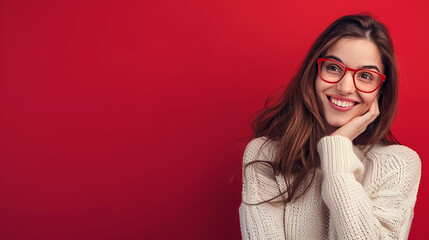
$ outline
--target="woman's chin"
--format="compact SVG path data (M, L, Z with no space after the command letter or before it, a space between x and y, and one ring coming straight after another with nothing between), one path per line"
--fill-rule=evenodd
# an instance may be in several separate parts
M334 118L332 119L327 119L326 124L327 125L328 125L334 128L339 128L343 126L351 120L352 119L346 118Z

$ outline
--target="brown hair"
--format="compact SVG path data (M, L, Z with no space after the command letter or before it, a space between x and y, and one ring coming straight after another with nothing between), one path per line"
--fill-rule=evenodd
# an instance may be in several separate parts
M323 56L326 52L335 42L344 37L367 39L375 43L380 53L385 70L386 79L380 87L379 105L380 113L379 117L367 127L365 131L352 141L354 145L371 146L377 143L384 144L400 144L389 130L396 115L398 92L398 75L395 55L392 42L386 27L368 14L345 15L328 26L315 41L306 56L300 68L283 93L279 96L268 98L263 109L257 112L257 116L252 123L253 134L250 139L266 136L268 138L264 144L269 140L278 141L279 146L273 162L261 160L256 160L245 165L245 169L249 164L265 162L271 166L275 175L282 174L286 184L286 190L279 195L257 204L268 202L287 193L283 200L287 203L300 197L307 191L314 179L316 168L320 165L320 161L317 150L317 144L325 133L324 120L321 115L315 92L315 82L318 72L317 59ZM302 193L296 194L298 188L308 173L312 173L312 178ZM290 180L286 177L294 174L294 179Z

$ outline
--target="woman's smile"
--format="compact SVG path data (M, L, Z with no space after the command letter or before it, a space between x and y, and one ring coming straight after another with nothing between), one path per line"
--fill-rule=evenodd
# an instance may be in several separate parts
M351 99L342 97L337 95L330 95L332 96L327 95L327 98L332 108L339 111L348 111L356 107L359 103Z

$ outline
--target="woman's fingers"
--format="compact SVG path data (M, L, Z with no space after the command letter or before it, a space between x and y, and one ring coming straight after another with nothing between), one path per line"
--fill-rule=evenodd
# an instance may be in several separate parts
M367 123L365 124L368 125L374 121L379 115L380 114L378 105L378 101L379 100L375 99L370 108L367 114L369 113L369 119Z

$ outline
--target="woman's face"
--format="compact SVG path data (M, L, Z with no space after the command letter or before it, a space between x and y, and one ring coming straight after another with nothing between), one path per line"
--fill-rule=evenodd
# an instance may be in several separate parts
M355 117L362 115L369 109L374 100L378 100L379 88L375 91L371 93L365 93L358 91L355 87L353 80L353 72L348 70L339 83L328 83L322 80L318 74L316 79L315 86L318 103L324 118L327 135L331 133L348 122ZM380 54L376 46L373 42L366 39L360 39L343 37L328 49L324 57L329 58L341 63L346 66L354 69L365 68L370 68L374 70L378 69L380 73L384 74L384 67L382 63ZM350 106L350 101L353 107L343 107L337 105ZM338 100L343 101L338 103Z

